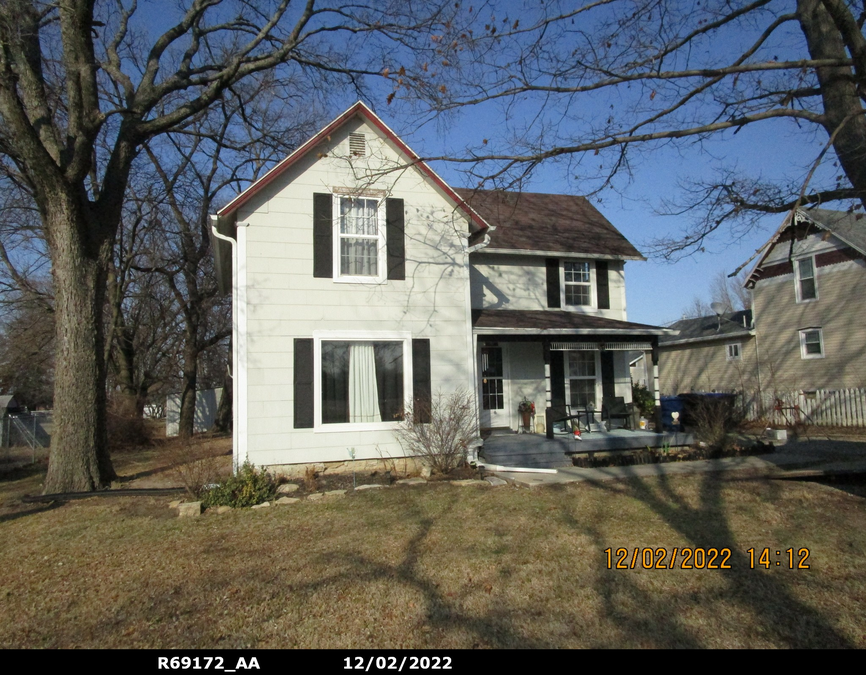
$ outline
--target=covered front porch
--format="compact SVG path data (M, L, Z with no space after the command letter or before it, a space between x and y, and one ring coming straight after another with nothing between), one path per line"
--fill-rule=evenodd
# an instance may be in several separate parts
M658 417L658 336L667 332L664 328L615 320L591 314L569 311L474 310L473 327L478 359L478 394L481 431L538 433L554 441L556 424L565 417L572 417L571 424L580 423L581 428L605 428L611 432L622 426L637 434L639 416L631 412L632 392L629 365L630 357L636 352L650 356L654 365L653 389L656 397L655 429L661 429Z

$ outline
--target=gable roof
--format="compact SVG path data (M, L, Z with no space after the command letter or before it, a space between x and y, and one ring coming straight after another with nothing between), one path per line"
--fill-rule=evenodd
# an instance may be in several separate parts
M407 158L409 164L416 168L442 190L454 203L459 208L465 212L478 227L486 229L488 224L442 179L377 116L363 102L358 101L262 176L217 212L219 219L233 214L269 184L322 143L328 137L353 118L357 116L369 123L397 147L400 152Z
M752 309L726 313L719 316L715 315L689 319L683 319L672 324L668 327L678 332L678 334L665 336L659 339L659 346L670 345L699 341L703 341L747 336L751 334L752 328Z
M463 189L454 190L489 224L495 226L495 231L490 232L491 241L486 251L584 254L590 257L641 260L645 259L625 237L584 197L580 196L534 193Z
M816 226L820 229L831 233L848 246L866 257L866 217L863 213L851 211L838 211L815 208L811 209L797 209L796 214L790 211L780 226L773 235L760 250L760 257L744 284L748 287L753 287L756 281L760 278L763 265L774 246L783 236L785 232L793 227L804 224Z

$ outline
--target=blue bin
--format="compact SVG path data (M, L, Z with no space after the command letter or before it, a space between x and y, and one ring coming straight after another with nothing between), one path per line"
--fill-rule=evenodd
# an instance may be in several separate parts
M685 407L685 401L679 396L661 396L660 400L662 427L664 431L682 431L683 427L682 420ZM679 424L674 425L672 413L679 412Z

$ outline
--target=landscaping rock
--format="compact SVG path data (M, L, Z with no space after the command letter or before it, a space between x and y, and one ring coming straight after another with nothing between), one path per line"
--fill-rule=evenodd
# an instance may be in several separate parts
M345 497L347 490L343 489L341 490L336 490L326 491L324 494L325 497L330 498L336 498Z
M300 489L298 485L294 483L287 483L280 485L277 489L277 494L289 494L294 492Z
M484 479L492 486L499 486L508 485L507 481L495 476L489 476Z
M179 512L179 517L197 517L201 515L202 511L202 503L199 501L195 502L180 503L178 508Z
M356 486L355 491L369 490L383 488L388 486L381 484L367 484L365 485Z
M490 485L486 480L474 479L464 479L462 480L453 480L449 482L453 485L460 486L483 485Z
M323 494L325 493L314 493L309 495L307 498L310 501L318 501L323 499L325 495Z
M223 514L229 512L233 510L231 506L223 505L216 507L215 512L218 514Z
M416 477L412 478L397 480L397 484L408 485L415 485L424 484L427 482L424 478Z
M254 509L259 509L269 507L271 506L270 502L263 502L263 503L255 505L250 508Z
M302 501L298 498L286 497L282 497L278 499L274 502L278 505L285 505L292 504Z
M182 501L183 500L174 500L169 503L169 508L176 509L181 505Z

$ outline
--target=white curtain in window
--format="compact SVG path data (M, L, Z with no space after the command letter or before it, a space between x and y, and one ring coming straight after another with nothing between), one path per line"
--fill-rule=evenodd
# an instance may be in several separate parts
M378 399L374 345L370 343L351 343L349 358L349 422L380 422L381 418Z

